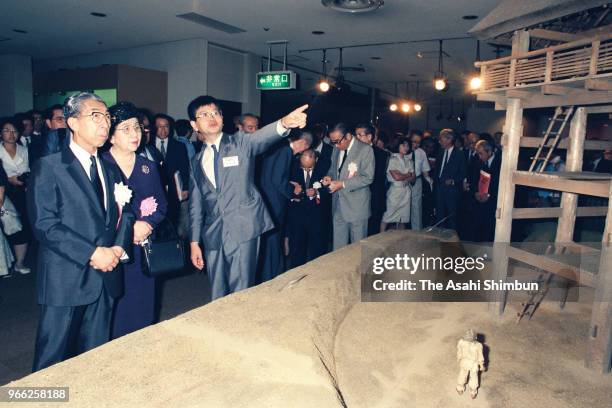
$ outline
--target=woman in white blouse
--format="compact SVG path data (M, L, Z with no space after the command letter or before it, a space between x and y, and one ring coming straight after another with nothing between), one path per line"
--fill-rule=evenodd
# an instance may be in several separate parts
M387 208L383 216L381 224L381 232L385 231L388 224L397 224L397 229L405 229L407 224L410 223L411 195L412 183L416 180L414 166L410 152L410 141L406 138L402 137L397 141L397 145L393 148L391 157L387 167L387 179L389 183L389 187L387 191Z
M2 143L0 146L0 159L8 179L6 193L13 203L19 213L21 222L23 227L22 230L9 236L8 239L12 246L15 253L15 263L14 270L19 273L24 274L30 273L30 269L24 266L24 262L26 255L30 238L30 231L26 209L26 181L30 171L29 167L28 152L27 148L17 143L20 137L20 131L21 124L11 118L1 120L0 126Z

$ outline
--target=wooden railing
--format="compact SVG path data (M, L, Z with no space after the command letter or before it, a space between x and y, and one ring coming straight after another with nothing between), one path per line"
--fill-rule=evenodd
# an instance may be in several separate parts
M560 81L576 79L596 78L601 75L612 74L612 33L575 41L551 47L488 61L475 62L475 66L480 68L481 87L476 92L511 89L537 84L548 84Z

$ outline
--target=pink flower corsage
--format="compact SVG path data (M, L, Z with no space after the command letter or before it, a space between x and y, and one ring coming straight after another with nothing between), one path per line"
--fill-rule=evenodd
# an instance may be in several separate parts
M150 216L154 214L156 212L158 205L154 197L152 196L141 201L140 208L141 216L144 217Z

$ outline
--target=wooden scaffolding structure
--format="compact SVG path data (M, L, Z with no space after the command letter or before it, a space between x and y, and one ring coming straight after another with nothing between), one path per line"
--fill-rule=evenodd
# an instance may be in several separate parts
M599 258L599 268L595 271L589 271L565 264L554 257L538 255L516 248L494 249L496 279L507 279L509 259L515 259L569 279L578 280L580 284L595 288L595 296L588 338L586 366L601 372L610 372L612 356L612 207L578 207L578 195L582 194L612 199L612 176L598 173L582 172L584 150L612 149L612 141L585 141L588 114L612 112L612 30L608 28L597 35L529 52L530 34L541 35L524 30L516 31L512 38L512 51L510 56L489 61L477 62L475 66L480 68L481 88L475 92L478 100L494 102L497 110L507 110L502 141L503 149L496 217L495 243L510 243L512 219L558 218L555 242L563 245L573 241L576 216L605 216L605 226ZM538 147L541 139L523 137L523 108L575 106L568 137L562 140L556 148L567 149L566 171L560 173L517 171L520 147ZM520 185L562 191L560 208L514 208L515 185ZM506 295L500 294L490 305L495 316L503 313ZM586 251L600 251L583 246Z

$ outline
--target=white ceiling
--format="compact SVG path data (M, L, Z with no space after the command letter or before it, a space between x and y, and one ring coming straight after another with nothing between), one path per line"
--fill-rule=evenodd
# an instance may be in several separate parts
M463 37L478 20L464 21L461 16L471 14L483 17L499 4L500 0L386 0L383 8L368 14L345 14L326 9L319 0L100 0L0 0L0 39L7 36L10 40L0 42L0 53L20 53L30 55L37 59L74 55L190 38L205 38L212 42L265 56L268 52L267 40L289 40L289 54L307 58L294 63L304 67L321 70L321 52L298 53L299 50L322 47L346 46L355 44L430 39L445 37ZM400 82L400 94L407 81L422 80L421 97L431 92L431 80L437 68L437 42L344 49L344 66L364 66L366 73L345 73L347 79L393 92L395 82ZM444 70L455 84L450 86L454 95L464 90L465 78L472 73L477 41L471 39L444 42L444 50L451 56L444 61ZM245 33L229 34L180 19L175 16L193 11L243 29ZM482 45L482 59L494 58L491 46ZM338 52L330 49L328 56L331 68L337 64ZM107 18L92 17L89 12L107 13ZM312 30L326 31L322 36L311 35ZM425 50L426 58L418 59L416 53ZM316 79L316 75L304 73L302 77ZM13 29L28 30L26 34L15 33ZM372 56L382 57L372 61ZM273 55L281 55L280 49Z

